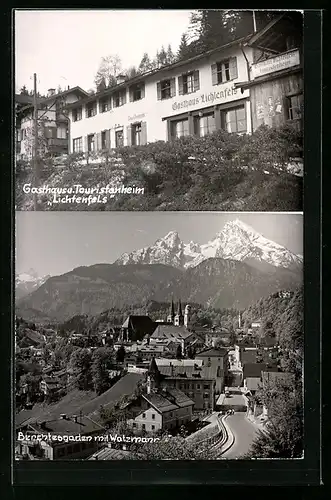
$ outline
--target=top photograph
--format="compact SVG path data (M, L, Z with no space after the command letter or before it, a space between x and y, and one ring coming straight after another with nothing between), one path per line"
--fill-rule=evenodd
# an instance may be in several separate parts
M303 208L303 17L302 11L232 10L15 10L13 14L15 53L13 96L13 152L15 167L15 207L17 211L236 211L301 212Z

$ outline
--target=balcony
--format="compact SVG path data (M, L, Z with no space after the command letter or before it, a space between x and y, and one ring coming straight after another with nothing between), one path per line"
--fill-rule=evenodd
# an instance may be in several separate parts
M58 154L67 153L68 151L68 139L58 138L49 138L48 141L48 146L50 153L60 153Z
M271 57L263 61L253 64L251 70L253 79L267 75L276 72L300 65L300 56L299 49L294 49L287 52L282 53L274 57Z

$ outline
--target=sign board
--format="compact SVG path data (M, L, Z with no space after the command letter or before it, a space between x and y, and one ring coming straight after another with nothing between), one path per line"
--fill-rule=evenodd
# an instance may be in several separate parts
M300 63L300 59L299 50L296 49L285 53L275 57L270 58L266 60L252 65L252 77L255 78L263 76L268 74L299 65Z
M249 97L249 91L245 90L243 93L233 85L222 85L218 87L216 91L214 88L211 92L196 93L194 97L188 98L178 101L173 102L172 107L172 111L180 111L184 112L188 110L195 109L199 109L199 107L203 107L225 103L234 101L240 99Z

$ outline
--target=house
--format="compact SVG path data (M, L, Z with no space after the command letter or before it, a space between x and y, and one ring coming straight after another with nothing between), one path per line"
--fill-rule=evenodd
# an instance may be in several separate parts
M157 344L166 341L170 341L177 345L180 345L182 349L182 353L185 353L189 345L195 345L196 349L204 345L204 341L198 334L187 329L184 325L178 326L168 323L170 324L164 325L158 325L150 337L150 344Z
M264 363L246 363L243 367L243 378L244 388L249 391L254 395L257 390L261 387L262 381L262 372L276 372L278 371L277 367L268 365Z
M22 458L26 457L52 460L58 460L79 459L86 458L96 451L100 446L99 441L94 437L105 432L104 427L92 420L87 416L83 417L75 415L70 417L64 413L59 416L61 417L52 420L44 421L37 421L27 424L23 423L17 427L17 438L15 448L15 454L17 458ZM40 440L33 439L37 435L41 436Z
M229 367L229 363L228 350L223 348L219 349L212 348L206 349L200 352L195 356L196 360L202 360L202 367L210 367L214 369L216 374L216 389L219 393L223 390L225 383L225 379L227 376Z
M70 118L70 152L92 152L124 146L141 145L159 140L170 141L176 138L191 135L203 136L219 129L226 129L229 133L251 133L251 122L249 102L249 90L240 91L234 84L248 81L248 65L253 63L253 49L248 46L243 54L242 45L249 37L245 37L186 60L177 62L126 80L121 75L114 86L70 104L66 108Z
M56 393L65 386L62 384L58 378L46 376L45 375L41 377L40 386L40 390L44 395L45 396L50 396Z
M75 102L89 95L78 86L63 92L56 93L55 89L49 89L47 97L37 98L38 118L38 148L40 152L55 155L68 153L69 137L69 124L68 117L64 111L64 105ZM16 158L28 160L32 158L33 140L34 118L34 109L33 98L29 96L15 95L16 121ZM26 105L21 104L25 99Z
M160 365L158 368L162 377L162 384L168 388L171 387L178 389L185 393L188 397L194 401L194 410L209 409L213 409L215 400L217 375L216 370L211 367L204 367L196 365L192 366L175 366L177 365L164 366Z
M156 432L162 430L168 430L176 428L191 421L192 417L192 410L195 402L187 396L184 392L175 388L161 385L161 375L154 358L153 358L147 373L147 389L140 394L139 403L139 409L137 415L128 421L128 425L134 430L138 431L143 430L147 432ZM138 403L134 402L135 412L137 412Z
M303 103L303 73L302 60L303 38L303 18L302 13L288 11L271 21L261 30L256 33L243 44L243 51L249 51L253 48L253 62L251 62L247 82L235 83L235 87L243 92L250 91L250 99L252 123L252 129L255 130L263 124L273 127L278 127L286 123L293 125L298 129L302 129Z

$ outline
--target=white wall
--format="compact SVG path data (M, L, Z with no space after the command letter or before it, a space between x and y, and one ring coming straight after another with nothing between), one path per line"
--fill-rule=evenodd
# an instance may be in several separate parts
M219 104L228 103L245 98L249 98L249 89L243 93L238 89L234 89L234 83L248 81L247 64L241 49L237 47L233 48L221 51L203 59L173 69L161 71L146 78L145 83L145 98L135 102L130 102L128 88L126 103L122 106L103 113L99 113L99 106L97 106L97 115L86 119L84 105L82 112L82 119L76 122L72 121L72 111L70 111L70 139L71 137L70 152L72 152L72 139L78 138L110 129L111 147L115 147L115 130L123 128L124 134L124 145L127 144L127 126L137 121L147 121L147 141L152 142L158 140L167 140L167 123L161 119L190 111L198 110ZM221 60L233 56L237 57L238 78L222 84L212 85L211 65ZM200 90L187 95L178 95L178 77L182 74L191 70L199 70ZM163 100L157 100L157 82L163 79L176 77L176 96ZM247 123L248 133L251 132L250 108L248 100L246 106ZM252 50L246 50L247 56L252 60Z

